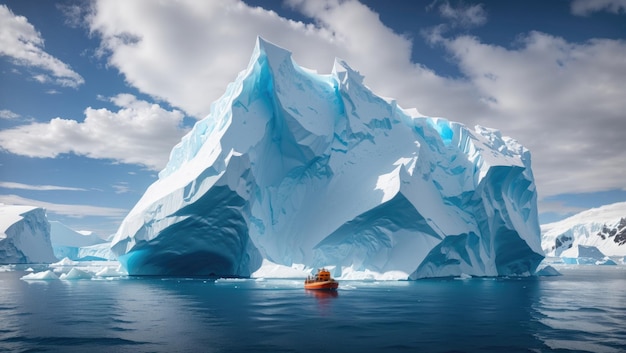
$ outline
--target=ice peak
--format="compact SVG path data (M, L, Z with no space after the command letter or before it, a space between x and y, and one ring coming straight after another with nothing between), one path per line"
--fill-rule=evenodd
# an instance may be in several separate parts
M353 69L342 59L336 58L333 67L332 71L332 75L334 76L343 84L347 83L348 80L351 80L357 83L362 84L364 77L357 71Z
M274 64L279 64L283 62L289 60L290 62L292 53L289 51L277 45L266 40L260 36L257 36L255 48L255 52L259 53L259 56L264 54L271 66L274 66Z

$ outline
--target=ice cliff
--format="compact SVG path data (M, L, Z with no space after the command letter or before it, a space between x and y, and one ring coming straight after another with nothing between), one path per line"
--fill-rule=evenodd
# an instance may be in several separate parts
M562 256L565 250L582 246L597 248L604 256L626 256L626 201L584 211L558 222L542 225L542 246L547 256Z
M57 260L54 256L50 236L50 225L46 217L44 209L30 206L15 206L0 204L0 263L50 263Z
M481 127L470 130L463 125L440 118L424 117L415 110L403 110L395 101L378 97L363 82L363 76L338 59L330 75L321 75L298 66L287 51L259 38L248 66L213 104L209 115L197 124L171 152L169 163L124 220L113 239L111 248L131 275L196 275L249 276L264 263L306 268L333 267L336 278L347 272L362 271L379 274L400 273L407 279L465 274L481 276L532 274L543 257L537 213L536 196L529 151L497 130Z

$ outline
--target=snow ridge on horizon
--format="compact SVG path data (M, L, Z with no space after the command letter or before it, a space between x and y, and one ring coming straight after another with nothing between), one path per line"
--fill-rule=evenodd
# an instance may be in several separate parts
M568 249L579 246L592 246L597 248L604 254L608 256L626 256L626 240L622 240L622 237L626 238L626 201L616 203L586 210L559 221L541 225L542 235L542 247L547 256L559 256Z

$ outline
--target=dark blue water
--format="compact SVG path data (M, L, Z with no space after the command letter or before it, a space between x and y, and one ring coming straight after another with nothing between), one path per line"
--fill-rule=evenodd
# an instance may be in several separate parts
M622 266L581 266L571 269L562 269L563 276L515 279L424 280L412 282L377 282L343 281L336 295L323 295L305 291L300 280L227 280L132 278L112 280L42 281L22 281L23 271L0 272L0 351L21 352L408 352L622 352L626 351L626 268Z

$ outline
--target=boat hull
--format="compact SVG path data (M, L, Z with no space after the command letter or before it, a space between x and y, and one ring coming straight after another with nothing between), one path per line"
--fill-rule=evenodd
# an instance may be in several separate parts
M338 282L334 281L321 281L317 282L305 283L304 287L305 289L316 290L336 290L338 287Z

